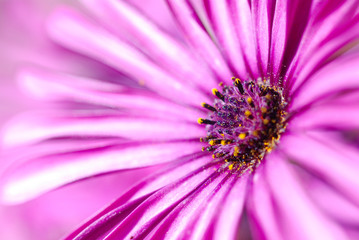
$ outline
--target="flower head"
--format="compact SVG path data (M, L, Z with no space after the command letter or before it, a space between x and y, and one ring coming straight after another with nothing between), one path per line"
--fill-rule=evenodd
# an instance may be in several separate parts
M160 170L139 183L71 234L68 239L233 239L247 232L241 225L249 222L252 237L262 239L346 239L354 234L350 226L358 225L358 208L359 201L357 176L359 150L345 141L342 133L359 127L355 117L358 115L359 55L355 44L359 37L357 1L240 1L188 1L170 0L166 2L180 32L173 33L155 24L126 2L111 0L82 1L94 18L66 8L60 9L49 19L48 28L51 38L62 46L106 64L118 72L112 80L106 82L94 79L36 69L22 71L19 77L22 86L35 96L58 103L50 111L35 115L22 116L7 129L4 143L24 150L26 154L3 175L3 200L10 201L22 201L64 184L95 175L126 169L158 165ZM331 203L341 207L331 208Z

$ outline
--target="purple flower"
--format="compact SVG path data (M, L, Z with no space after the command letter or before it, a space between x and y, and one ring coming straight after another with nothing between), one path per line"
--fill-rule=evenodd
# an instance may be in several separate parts
M92 58L111 67L112 77L110 81L32 68L24 70L19 74L20 84L34 96L53 103L50 110L21 116L5 129L4 145L14 152L14 162L3 175L1 184L3 202L21 202L60 186L86 178L115 171L156 165L159 170L136 185L70 235L67 239L233 239L251 237L259 239L354 239L358 237L359 211L358 148L347 139L346 133L358 128L359 53L356 44L359 38L359 12L357 0L349 1L192 1L168 0L167 4L178 28L173 28L170 22L158 21L159 26L126 2L113 0L82 1L93 17L65 8L59 9L48 22L49 34L54 41L66 48Z

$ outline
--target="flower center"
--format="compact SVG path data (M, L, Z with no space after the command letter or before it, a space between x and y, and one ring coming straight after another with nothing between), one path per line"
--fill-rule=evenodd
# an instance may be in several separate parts
M286 126L285 121L286 112L284 110L286 103L283 97L280 89L271 86L266 80L250 81L242 82L237 78L232 78L234 82L233 86L224 86L220 84L224 90L221 92L216 89L211 90L218 99L214 100L213 106L202 102L202 106L210 111L207 119L201 118L197 121L201 124L206 124L207 132L207 136L201 139L202 142L208 142L209 146L201 149L204 151L208 151L213 153L213 158L227 162L230 169L234 168L241 169L255 166L260 163L266 153L271 151L276 145L280 138L280 134L284 131Z

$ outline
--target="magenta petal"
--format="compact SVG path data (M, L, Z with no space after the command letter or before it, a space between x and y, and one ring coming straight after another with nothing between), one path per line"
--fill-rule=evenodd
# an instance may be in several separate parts
M331 187L327 184L317 179L311 179L308 183L308 193L313 200L323 212L325 212L327 215L341 223L346 225L350 225L354 226L359 224L359 210L358 206L351 202L347 199L342 194Z
M93 23L80 14L67 9L63 9L56 12L49 21L49 25L48 29L51 37L56 41L71 49L92 57L115 68L141 82L148 87L162 95L180 102L184 102L195 105L204 100L207 100L207 96L185 85L181 82L166 73L133 47L125 43L111 34Z
M191 142L170 142L166 143L150 143L124 144L102 147L103 148L87 149L86 151L72 152L62 154L48 155L25 161L9 169L3 177L2 195L1 197L4 202L21 202L32 198L52 189L77 180L95 175L122 169L128 169L149 166L172 161L184 155L196 153L201 147L201 143Z
M226 63L221 54L212 40L203 27L194 16L197 14L190 8L187 1L179 0L167 0L171 10L176 20L190 44L202 57L209 65L212 70L218 75L221 81L225 82L231 79L232 75Z
M197 123L189 123L182 121L176 121L147 118L124 116L115 116L108 114L96 114L72 116L70 115L63 116L37 113L37 115L32 114L22 115L8 125L3 134L3 143L7 146L12 146L20 144L29 144L53 138L94 137L98 138L109 137L113 137L124 138L132 140L149 140L153 141L183 139L198 139L205 134L204 129ZM26 135L22 134L26 131ZM176 129L176 131L171 130Z
M213 219L213 239L219 240L222 239L235 239L238 233L238 228L240 219L243 212L243 204L246 197L248 175L241 175L240 177L236 176L237 178L231 185L232 188L228 194L223 200L222 203L218 202L218 217ZM212 233L212 228L208 228L205 236L210 236ZM210 208L206 210L211 212ZM221 201L218 198L217 201Z
M212 77L210 72L206 71L190 52L184 45L169 35L143 16L126 2L122 1L111 0L101 1L82 1L98 18L101 21L117 34L127 38L143 51L159 65L176 76L178 76L180 80L185 82L190 85L195 84L208 91L212 88L216 87L216 80Z
M339 93L344 90L350 90L359 88L359 83L358 79L359 71L358 64L359 66L359 59L356 53L353 57L350 55L342 59L338 59L329 64L323 68L301 87L299 92L296 95L291 107L293 111L297 110L321 98L335 94Z
M247 70L244 62L243 55L239 39L235 33L235 26L233 22L229 6L223 1L205 1L207 12L211 21L215 33L220 42L221 46L223 46L223 50L222 50L229 60L234 69L240 78L247 78L248 76Z
M350 27L350 25L355 26L358 19L352 19L352 15L357 7L357 0L344 1L336 0L334 1L318 1L314 2L310 13L311 15L308 25L302 35L302 40L299 45L297 52L289 67L288 73L286 77L293 84L297 87L305 81L309 75L317 70L319 66L333 54L355 39L359 35L356 27Z
M243 56L246 61L248 65L249 71L253 76L249 76L255 78L259 77L260 73L258 67L261 64L258 64L258 52L256 48L256 40L256 34L251 12L249 1L243 0L233 0L229 2L230 8L232 12L232 18L234 23L235 31L236 35L239 40L240 45L243 52Z
M206 182L209 189L213 186L216 186L217 179L223 178L223 175L217 173L213 163L202 167L191 173L177 182L170 184L152 194L142 202L129 214L128 214L124 220L117 223L111 230L111 234L108 235L109 231L101 233L111 239L125 239L133 236L134 238L143 239L155 228L158 223L170 213L173 209L195 193L197 188L206 188ZM93 239L86 229L77 236L83 239ZM96 222L87 229L96 228L97 224L102 223L100 218L100 222ZM120 212L116 214L122 214Z
M296 115L291 122L294 129L301 130L305 129L312 130L320 129L349 130L359 129L359 103L358 98L353 98L354 101L344 104L337 100L331 101L321 104L314 106L307 110L303 113Z
M330 135L327 135L323 133L311 133L311 137L302 135L288 136L281 146L286 153L293 158L294 161L316 174L332 185L358 204L359 202L359 191L353 191L353 189L359 189L358 168L359 170L359 151L355 148L348 145L337 140Z
M164 235L168 238L185 239L234 239L238 232L237 228L242 214L243 202L244 202L248 175L239 176L235 175L227 175L207 197L200 196L200 194L196 194L193 198L186 201L184 206L176 207L172 213L161 223L154 234L149 237L152 239L161 239Z
M252 16L254 28L255 32L254 33L256 38L256 42L258 55L258 64L261 68L263 74L268 74L268 67L278 68L280 66L268 65L270 64L274 64L273 62L269 62L269 57L271 53L269 49L272 42L272 45L280 39L274 39L271 36L271 32L273 27L272 22L274 6L275 1L271 0L258 0L256 1L250 1L252 6ZM241 3L237 8L247 8L246 3ZM285 13L287 10L282 9L276 10L276 14L278 12ZM245 32L247 34L251 35L251 33ZM281 30L283 33L284 31L282 28ZM271 42L270 38L272 38L273 40ZM238 0L233 2L239 2ZM243 15L242 19L245 17Z
M24 69L18 75L18 80L22 88L33 96L42 100L51 101L66 101L81 102L98 106L105 108L117 108L126 109L126 111L146 113L152 112L154 116L176 119L184 119L192 121L197 118L203 116L203 113L195 109L176 104L148 91L128 88L115 84L99 80L53 72L37 69Z
M267 159L268 168L266 168L266 175L268 183L273 194L273 199L277 207L276 214L285 239L334 239L332 240L347 239L341 228L321 213L310 200L301 185L293 170L285 160L280 156L273 152Z
M147 238L150 239L181 239L185 238L202 239L201 237L190 237L191 233L190 227L194 225L191 224L191 220L200 214L203 214L203 206L211 205L210 199L218 194L223 185L230 185L228 182L228 178L225 173L218 176L214 176L211 180L197 188L184 200L180 203L157 225L154 230ZM211 219L207 219L207 225L210 220ZM200 228L202 226L197 226ZM199 228L194 228L197 230Z
M266 165L265 163L258 169L257 169L253 177L253 182L249 194L247 203L248 209L248 213L253 233L256 238L254 239L274 239L278 240L285 239L282 235L278 220L276 214L275 202L273 202L273 196L272 196L266 179L265 178L265 169Z
M72 239L80 233L84 231L84 229L89 229L96 224L103 216L108 215L112 211L124 205L128 202L132 202L137 199L142 199L150 194L163 187L169 184L171 184L186 176L190 172L197 171L204 166L211 160L207 157L199 157L193 156L178 162L174 164L170 164L158 173L155 173L151 176L147 178L135 186L126 193L87 222L71 234L68 238Z

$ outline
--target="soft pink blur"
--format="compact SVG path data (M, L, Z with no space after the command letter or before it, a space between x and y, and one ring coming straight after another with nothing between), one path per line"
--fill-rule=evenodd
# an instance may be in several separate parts
M0 129L13 116L20 112L36 107L40 104L32 100L23 94L18 88L15 80L17 71L23 67L38 66L91 76L97 76L104 77L116 74L110 68L102 71L105 67L93 61L70 52L55 45L48 39L45 33L46 18L55 7L61 4L70 4L75 7L79 7L72 0L0 0L0 99L2 103L0 107ZM146 170L138 170L129 172L118 173L90 179L67 186L44 195L39 198L24 204L15 206L0 206L0 239L22 240L31 239L58 239L69 233L83 221L108 204L122 193L131 185L138 180L138 175L143 176ZM0 172L7 159L0 152ZM157 21L161 21L160 14Z

